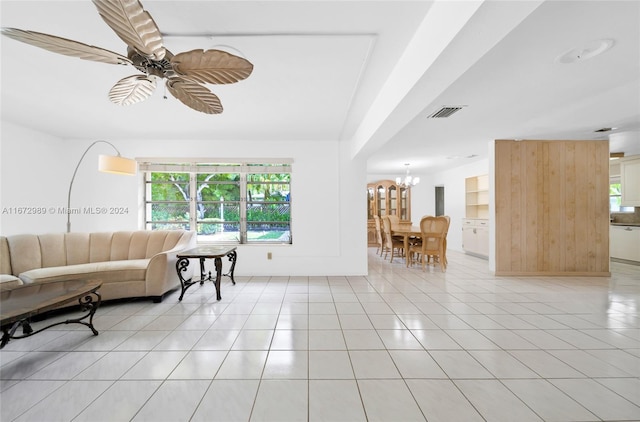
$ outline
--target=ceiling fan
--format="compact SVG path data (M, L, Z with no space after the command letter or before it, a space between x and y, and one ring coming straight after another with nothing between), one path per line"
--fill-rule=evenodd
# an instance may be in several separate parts
M140 102L151 96L156 86L156 79L166 79L166 87L172 95L188 107L207 114L219 114L224 110L218 97L202 84L225 84L234 83L247 78L253 70L253 65L245 59L224 51L213 49L207 50L197 49L173 55L163 44L162 36L156 24L150 15L143 7L139 0L92 0L100 15L107 24L127 45L127 56L72 40L37 32L12 28L2 28L2 33L10 38L57 53L88 60L111 64L132 65L143 73L123 78L114 85L109 93L109 99L114 103L120 105L129 105Z

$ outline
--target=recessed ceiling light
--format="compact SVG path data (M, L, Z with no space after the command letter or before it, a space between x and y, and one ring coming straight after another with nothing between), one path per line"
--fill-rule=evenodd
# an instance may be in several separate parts
M610 39L602 39L600 40L595 40L588 43L581 47L574 48L556 57L555 61L564 64L570 64L586 60L597 56L612 48L614 44L614 40Z

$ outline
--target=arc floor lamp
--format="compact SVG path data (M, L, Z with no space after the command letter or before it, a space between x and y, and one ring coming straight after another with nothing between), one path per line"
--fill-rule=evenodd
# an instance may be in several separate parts
M71 229L71 224L70 220L71 216L71 194L74 181L80 165L86 155L93 146L100 143L104 143L110 145L118 155L99 155L98 169L100 172L124 175L135 175L137 171L137 164L135 160L123 157L121 155L118 149L110 142L102 140L97 140L87 147L78 162L73 173L69 186L67 202L67 233L69 233Z

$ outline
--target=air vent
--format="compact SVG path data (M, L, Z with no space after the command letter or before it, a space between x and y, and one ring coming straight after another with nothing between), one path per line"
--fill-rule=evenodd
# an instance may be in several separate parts
M607 127L603 127L605 128L601 128L593 131L596 133L608 132L613 130L616 128Z
M428 118L447 118L463 108L464 106L445 106L428 116Z

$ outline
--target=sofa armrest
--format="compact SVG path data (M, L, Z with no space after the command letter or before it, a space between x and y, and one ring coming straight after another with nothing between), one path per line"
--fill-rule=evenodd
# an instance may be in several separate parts
M196 246L196 234L193 232L186 232L178 243L172 249L158 253L150 259L146 274L146 295L158 297L175 288L180 286L180 282L176 271L177 254L182 251L192 248Z
M10 274L0 274L0 290L4 290L11 289L15 287L17 287L23 284L22 280Z

